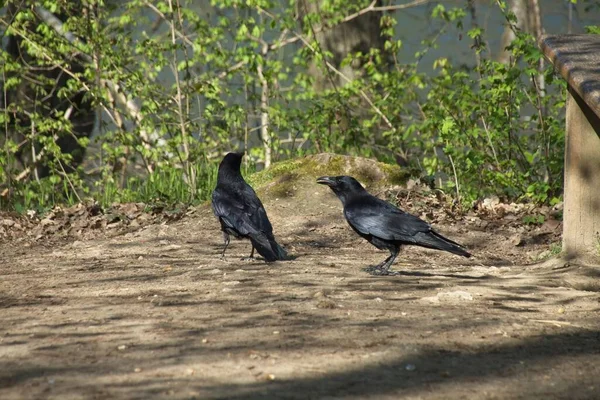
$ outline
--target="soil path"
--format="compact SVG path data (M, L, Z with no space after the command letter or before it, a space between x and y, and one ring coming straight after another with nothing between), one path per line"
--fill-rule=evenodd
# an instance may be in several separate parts
M402 274L391 277L372 277L362 270L388 256L356 236L342 219L340 203L321 187L310 196L292 201L276 200L265 203L279 239L296 260L271 264L239 260L251 250L247 242L232 241L226 261L218 260L223 240L209 208L200 206L192 215L171 224L153 225L120 236L65 243L24 245L15 241L0 244L0 399L11 399L391 399L600 399L600 296L596 289L599 276L594 269L573 266L556 269L543 265L525 266L523 261L534 245L514 247L507 232L438 225L440 231L468 246L478 257L468 260L448 254L407 247L393 268ZM323 211L305 213L317 203Z

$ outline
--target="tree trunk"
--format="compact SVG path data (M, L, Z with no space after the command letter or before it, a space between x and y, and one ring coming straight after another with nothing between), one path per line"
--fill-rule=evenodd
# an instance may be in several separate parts
M530 22L529 1L527 0L509 0L509 11L515 14L516 22L514 25L507 24L503 33L501 43L501 48L498 61L507 64L510 62L511 56L511 52L506 49L513 41L516 37L515 33L515 29L528 32L530 31L530 27L529 20Z

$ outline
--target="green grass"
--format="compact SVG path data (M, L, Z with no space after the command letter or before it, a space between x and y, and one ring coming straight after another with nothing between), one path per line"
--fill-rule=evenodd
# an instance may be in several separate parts
M196 186L191 188L182 169L170 167L159 168L152 173L144 176L130 177L123 188L119 188L115 178L110 177L92 182L92 187L84 185L83 181L75 175L69 175L70 182L65 179L53 177L25 183L15 189L13 193L19 193L11 198L0 198L0 209L14 211L23 214L30 210L43 214L57 205L61 205L66 207L76 204L82 200L96 200L103 208L115 203L140 202L151 205L156 204L168 205L183 204L192 205L201 203L209 199L216 183L217 169L217 163L197 164L194 168L196 176ZM73 187L77 187L77 192L73 191Z
M167 166L160 167L150 174L129 177L123 187L118 186L118 178L112 175L100 177L96 180L83 179L75 174L70 174L68 180L57 175L38 181L32 181L15 188L13 198L0 198L0 208L25 213L31 209L43 214L57 205L68 207L83 201L96 201L104 208L116 203L142 202L150 206L159 205L167 207L184 204L189 205L199 204L209 200L216 183L218 166L217 162L197 163L194 167L197 182L193 188L188 181L187 175L183 169ZM357 163L353 158L332 154L324 163L312 156L286 160L274 164L268 169L256 173L254 164L250 164L247 169L243 168L243 174L251 185L258 190L269 182L269 195L282 197L293 194L293 186L302 179L312 181L318 176L348 173L367 183L374 181L376 175L371 164ZM408 176L408 172L396 165L389 165L377 162L373 164L387 176L387 183L396 183L405 182Z
M124 188L120 189L112 179L101 186L96 199L103 206L107 206L113 203L141 202L149 204L157 203L174 204L179 203L190 204L197 204L209 199L216 182L217 167L213 164L207 164L195 166L196 186L191 188L184 170L170 167L158 169L149 175L142 177L132 177L128 179Z
M559 255L562 251L562 243L558 242L560 243L552 243L550 246L550 255L551 257Z
M216 183L217 165L212 163L197 164L194 168L196 179L195 187L191 187L184 170L172 167L160 168L146 176L129 178L124 188L119 189L113 181L108 181L102 188L98 200L102 206L107 206L113 203L141 202L149 204L186 204L191 205L201 203L209 199Z

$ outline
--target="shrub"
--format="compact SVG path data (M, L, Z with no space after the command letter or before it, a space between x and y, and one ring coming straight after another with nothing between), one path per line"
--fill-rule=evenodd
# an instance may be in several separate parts
M61 153L57 138L74 134L73 122L66 113L31 113L27 125L13 118L23 114L23 103L8 103L0 113L0 122L6 132L0 157L1 206L21 209L47 207L57 202L75 202L90 195L104 203L155 199L191 202L208 199L217 165L224 151L248 148L250 170L280 159L316 152L333 152L374 157L384 161L405 160L416 174L438 178L440 185L467 202L494 192L508 199L524 199L542 203L560 196L562 181L564 83L553 79L550 68L539 71L540 53L532 36L520 32L511 46L512 61L506 65L486 57L484 31L477 27L463 29L467 8L446 9L438 4L431 13L439 32L456 28L472 40L476 66L454 65L448 57L434 60L432 74L423 73L423 57L437 40L426 40L414 60L398 60L402 42L396 39L394 16L384 13L380 24L386 39L384 48L349 54L341 65L361 65L362 73L330 89L316 90L310 65L325 74L343 74L331 65L331 57L315 38L316 27L332 25L368 6L371 1L351 2L336 0L326 2L320 12L297 16L295 0L287 4L266 0L211 0L211 15L199 11L195 2L130 0L121 3L89 0L84 13L71 13L63 0L46 0L21 10L3 33L21 37L24 50L40 64L58 66L69 79L55 91L38 92L38 101L53 94L63 100L82 92L101 117L95 137L76 139L87 151L88 162L73 173L65 169L73 155ZM4 90L11 91L36 75L1 51ZM30 148L45 149L36 156L48 164L51 176L36 181L32 168L17 165L18 152ZM63 11L62 31L46 21L34 25L41 8L51 12ZM68 60L83 60L83 71L73 71ZM14 140L16 130L26 139L22 143Z

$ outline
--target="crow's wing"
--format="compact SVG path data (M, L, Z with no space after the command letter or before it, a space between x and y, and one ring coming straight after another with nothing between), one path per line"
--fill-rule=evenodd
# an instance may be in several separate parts
M226 225L234 229L244 236L253 233L261 232L268 236L272 236L272 226L268 219L265 209L253 190L248 186L237 190L231 190L217 187L213 192L212 199L212 205L214 214L223 220Z
M245 183L242 193L243 202L248 205L247 211L250 215L250 219L260 232L265 233L269 238L273 238L273 229L268 217L265 209L262 203L251 186Z
M384 201L372 196L367 197L365 196L347 205L344 210L344 214L350 225L359 232L365 235L370 235L385 240L394 241L398 241L418 244L420 233L427 233L431 231L430 225L419 218L405 212Z

